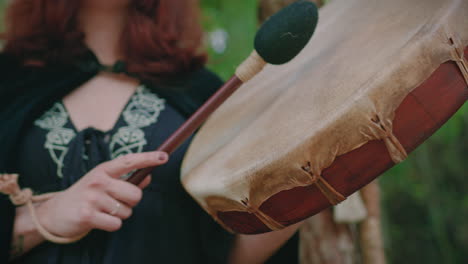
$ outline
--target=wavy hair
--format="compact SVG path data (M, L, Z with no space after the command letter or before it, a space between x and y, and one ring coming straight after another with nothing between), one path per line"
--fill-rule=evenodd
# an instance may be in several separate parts
M121 38L121 48L128 72L143 78L159 78L183 72L187 72L199 67L205 63L206 55L201 52L202 30L198 20L197 0L131 0L129 6L129 18ZM14 0L9 5L6 15L6 30L3 36L5 43L3 52L11 54L23 61L32 60L47 64L54 63L71 63L86 52L87 48L84 42L84 34L78 27L77 17L79 10L80 0Z

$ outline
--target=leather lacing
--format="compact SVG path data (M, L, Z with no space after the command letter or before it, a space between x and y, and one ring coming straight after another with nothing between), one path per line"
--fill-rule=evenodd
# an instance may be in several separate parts
M346 199L346 197L340 193L335 189L319 174L320 175L314 174L311 170L311 165L308 161L307 165L302 167L303 170L309 175L312 180L312 184L315 184L317 187L332 205L336 205Z
M449 43L452 47L451 54L453 61L455 61L461 72L468 86L468 63L464 55L464 53L463 49L459 47L461 45L457 45L457 44L452 37L449 37Z
M249 202L248 198L241 200L242 204L246 207L246 211L250 213L255 215L259 220L272 230L279 230L284 228L284 225L283 225L279 223L256 207L252 206Z

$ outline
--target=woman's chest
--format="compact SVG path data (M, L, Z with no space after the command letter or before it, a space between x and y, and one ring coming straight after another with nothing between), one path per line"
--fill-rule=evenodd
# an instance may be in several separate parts
M136 90L120 113L113 127L109 131L104 131L91 127L80 130L75 126L65 105L61 102L55 103L53 107L41 116L27 132L21 142L18 163L21 184L39 192L48 192L66 188L78 180L90 170L101 163L123 155L156 149L185 119L161 98L142 86ZM181 162L187 146L186 145L172 155L169 163L156 169L152 187L157 188L163 188L168 184L178 184L179 171Z
M98 75L74 90L63 98L63 103L66 108L70 118L77 130L83 130L89 127L93 127L101 131L107 131L112 129L115 125L121 113L129 100L132 96L139 85L139 81L125 75L120 75L103 72Z

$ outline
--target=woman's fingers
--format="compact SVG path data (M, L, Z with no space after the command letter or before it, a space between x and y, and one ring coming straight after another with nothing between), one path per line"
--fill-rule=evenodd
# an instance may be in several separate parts
M103 194L101 198L96 202L96 208L102 212L105 213L115 216L121 219L126 219L130 217L132 213L132 209L124 203L116 200L112 198L106 194Z
M81 233L89 228L94 229L99 229L111 232L115 231L121 228L122 220L129 218L132 214L133 207L139 203L142 198L142 188L144 188L151 182L151 177L147 177L138 187L120 179L121 176L137 169L161 165L167 162L168 158L167 154L163 152L148 152L144 153L131 154L123 156L111 161L103 163L91 171L76 184L64 192L65 200L85 202L82 210L78 212L78 220L81 225L74 225L64 229L56 233ZM66 201L62 202L58 205L66 205Z
M152 178L149 174L138 186L141 189L145 189L151 182Z
M95 214L95 218L92 222L93 228L102 230L110 232L112 232L116 231L120 229L122 225L122 220L116 216L113 216L106 213L100 212L99 212Z
M138 169L156 166L161 165L167 162L169 156L164 152L157 151L153 152L149 152L130 154L119 157L116 159L104 163L99 166L106 173L110 176L114 178L118 178L126 174Z
M108 185L106 189L107 193L112 197L117 200L122 202L130 206L130 207L134 207L141 200L142 196L142 190L138 187L128 182L118 179L113 179Z

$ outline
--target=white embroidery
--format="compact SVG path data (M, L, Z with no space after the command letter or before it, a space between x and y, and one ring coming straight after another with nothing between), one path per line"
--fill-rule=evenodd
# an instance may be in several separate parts
M127 125L120 128L112 137L109 147L112 160L120 156L132 153L142 152L143 148L147 143L144 131L141 129L157 122L159 116L161 112L165 107L165 100L158 97L142 85L138 87L135 93L130 100L123 112L122 115ZM75 131L64 127L69 119L69 115L62 103L57 103L39 119L34 123L38 126L49 131L46 137L46 141L44 146L49 152L52 159L57 165L57 174L61 179L63 176L64 159L68 151L68 146L71 141L76 135ZM121 177L124 178L131 174L128 174Z
M60 103L55 103L52 108L45 113L42 117L35 121L35 125L36 125L44 129L49 130L48 134L46 136L46 141L44 145L45 148L48 149L50 155L52 159L57 165L57 173L58 177L62 178L63 174L62 170L64 166L64 159L68 151L68 145L72 139L77 135L72 129L64 128L67 122L68 118L68 114L64 106Z
M123 117L128 126L121 127L112 137L110 144L110 148L111 158L114 159L120 156L132 153L142 152L143 148L147 143L144 131L141 129L157 122L159 116L161 112L165 107L165 100L158 97L143 86L139 86L136 92L131 98L129 103L123 112Z

